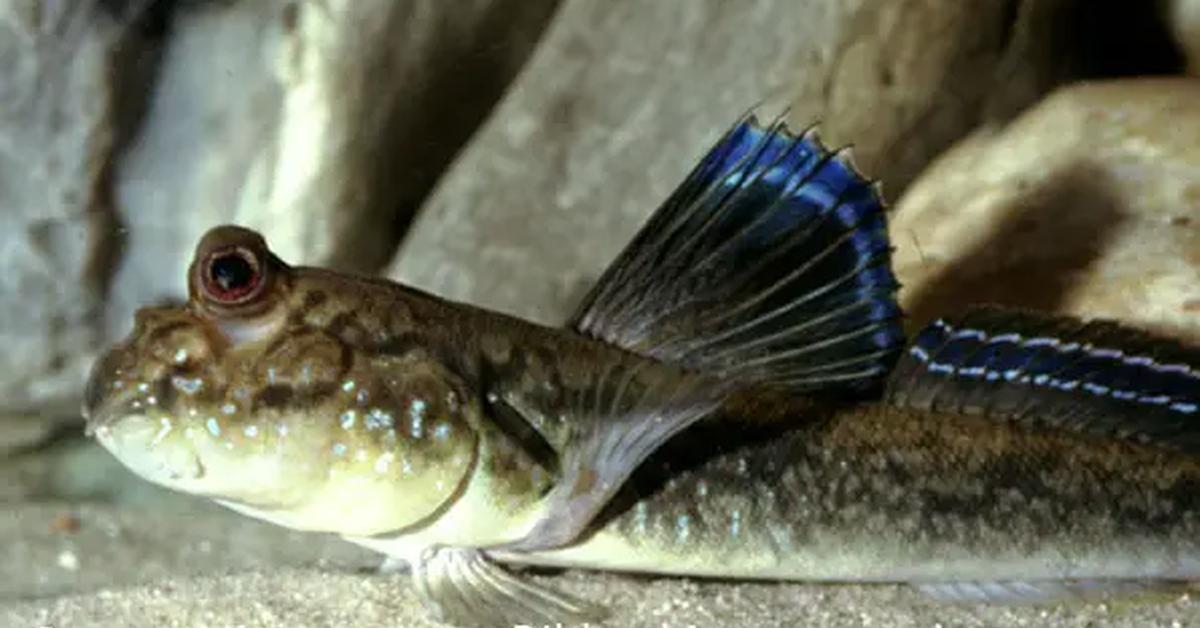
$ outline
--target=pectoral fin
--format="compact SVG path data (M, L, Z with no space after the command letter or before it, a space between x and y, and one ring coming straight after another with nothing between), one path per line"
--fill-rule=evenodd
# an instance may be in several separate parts
M413 565L413 580L416 591L424 604L439 620L459 626L499 626L575 624L600 621L608 614L604 608L537 584L510 573L489 559L482 551L469 548L429 547Z
M708 415L717 408L724 396L723 383L649 361L610 363L586 386L564 390L556 404L567 427L566 435L555 444L558 460L558 480L544 498L540 510L542 515L522 538L497 548L512 551L530 551L551 549L569 544L576 540L642 461L669 439ZM520 389L495 395L508 412L532 414L541 412ZM537 417L527 416L529 423L537 423Z

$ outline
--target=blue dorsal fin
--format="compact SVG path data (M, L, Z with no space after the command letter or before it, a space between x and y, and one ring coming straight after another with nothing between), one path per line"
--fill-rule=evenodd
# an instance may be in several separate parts
M752 116L734 125L700 162L605 273L573 317L570 325L586 334L642 354L722 376L804 392L859 393L877 389L904 344L883 205L877 187L857 172L846 152L828 152L813 130L796 135L779 122L763 127Z
M894 405L927 410L966 413L1132 439L1177 449L1200 452L1200 350L1108 321L1085 322L1078 319L997 307L985 307L973 309L957 321L936 320L917 335L897 365L888 383L887 400Z

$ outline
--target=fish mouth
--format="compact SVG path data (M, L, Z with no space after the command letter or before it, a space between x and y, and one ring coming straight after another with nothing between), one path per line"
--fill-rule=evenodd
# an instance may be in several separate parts
M188 490L206 477L207 469L200 453L193 446L166 439L171 430L163 426L163 420L142 414L121 412L119 407L105 409L87 429L88 433L127 468L147 480L177 490Z

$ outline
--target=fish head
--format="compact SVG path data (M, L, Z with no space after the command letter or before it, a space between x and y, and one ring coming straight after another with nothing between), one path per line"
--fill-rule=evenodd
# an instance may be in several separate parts
M189 300L179 307L148 307L137 311L133 332L98 359L89 378L83 403L88 433L132 471L148 480L171 489L212 498L240 510L292 528L364 535L400 530L433 516L466 482L475 458L476 440L466 415L474 409L460 386L443 365L410 341L401 352L390 339L411 325L390 284L321 270L291 267L271 253L261 236L247 229L227 226L213 229L200 242L189 270Z

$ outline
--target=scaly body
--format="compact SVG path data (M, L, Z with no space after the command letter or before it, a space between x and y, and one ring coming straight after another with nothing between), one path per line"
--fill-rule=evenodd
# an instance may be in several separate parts
M632 493L616 503L595 534L576 546L523 560L565 566L728 578L880 582L1035 581L1066 579L1143 579L1186 580L1200 578L1200 465L1195 457L1130 443L1100 441L961 415L940 415L872 405L827 410L823 419L810 408L797 415L802 426L765 437L750 437L748 443L697 461L694 453L729 440L729 429L711 426L657 454L632 480Z

